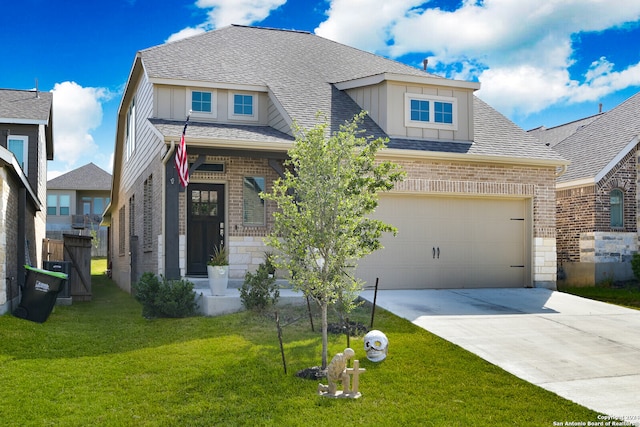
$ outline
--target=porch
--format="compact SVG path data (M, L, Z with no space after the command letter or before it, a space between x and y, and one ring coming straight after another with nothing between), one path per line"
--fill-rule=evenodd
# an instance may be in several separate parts
M225 295L221 296L213 296L206 277L187 277L185 278L194 284L194 292L196 296L197 312L205 316L214 316L232 313L241 311L245 309L241 301L239 288L243 282L230 280ZM306 300L302 294L286 287L286 281L281 285L278 305L299 304L305 304Z

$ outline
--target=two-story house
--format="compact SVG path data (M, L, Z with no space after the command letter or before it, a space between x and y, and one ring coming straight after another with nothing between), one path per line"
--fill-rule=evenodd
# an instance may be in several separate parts
M107 257L107 228L100 225L103 213L110 202L111 174L92 163L83 166L52 179L47 182L47 217L46 232L47 238L61 240L64 234L77 234L93 237L92 256Z
M25 277L24 265L29 264L41 268L41 253L42 241L45 236L46 213L42 205L46 195L47 160L53 160L52 93L47 92L0 89L0 314L10 311L19 303L19 285L23 285Z
M125 290L146 270L172 278L205 275L206 261L220 241L230 250L230 279L240 281L247 270L253 269L262 261L265 248L263 238L272 226L275 207L269 203L255 203L258 192L269 189L282 172L282 163L294 141L293 122L307 129L317 123L318 112L325 116L333 131L364 109L368 112L362 128L366 135L389 138L389 146L378 155L403 165L408 178L388 194L382 194L376 215L399 228L398 236L384 238L385 248L362 260L356 274L370 283L379 276L381 288L524 287L537 286L556 287L555 178L567 162L475 96L480 83L449 79L304 32L240 26L231 26L186 39L142 50L135 57L119 109L111 202L104 219L111 224L113 278ZM191 182L185 190L181 188L173 161L189 110L191 114L186 137Z

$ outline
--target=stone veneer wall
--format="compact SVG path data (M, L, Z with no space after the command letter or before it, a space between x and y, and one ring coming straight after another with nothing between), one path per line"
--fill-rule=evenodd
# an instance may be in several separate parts
M638 242L637 233L631 232L617 232L613 233L605 232L586 232L580 234L580 261L590 263L617 263L624 262L629 263L634 253L638 252Z

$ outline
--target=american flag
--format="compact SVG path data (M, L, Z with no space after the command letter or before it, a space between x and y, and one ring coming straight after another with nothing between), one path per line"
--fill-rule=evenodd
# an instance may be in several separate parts
M189 182L189 170L186 147L185 138L186 131L189 121L190 115L188 115L186 120L182 134L180 143L176 151L175 160L176 168L178 172L179 181L182 186L186 188Z

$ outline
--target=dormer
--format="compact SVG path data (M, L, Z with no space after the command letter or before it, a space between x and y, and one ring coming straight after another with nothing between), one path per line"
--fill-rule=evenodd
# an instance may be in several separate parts
M267 87L263 85L234 84L196 81L183 81L171 79L156 79L152 78L148 80L154 85L154 106L153 117L169 120L183 120L187 113L191 112L191 116L195 121L204 122L251 125L266 125L268 120L269 96Z
M362 78L336 83L336 88L345 91L383 130L391 138L437 141L453 141L468 142L473 141L473 93L480 88L480 83L446 79L431 75L419 76L388 73L383 73Z

